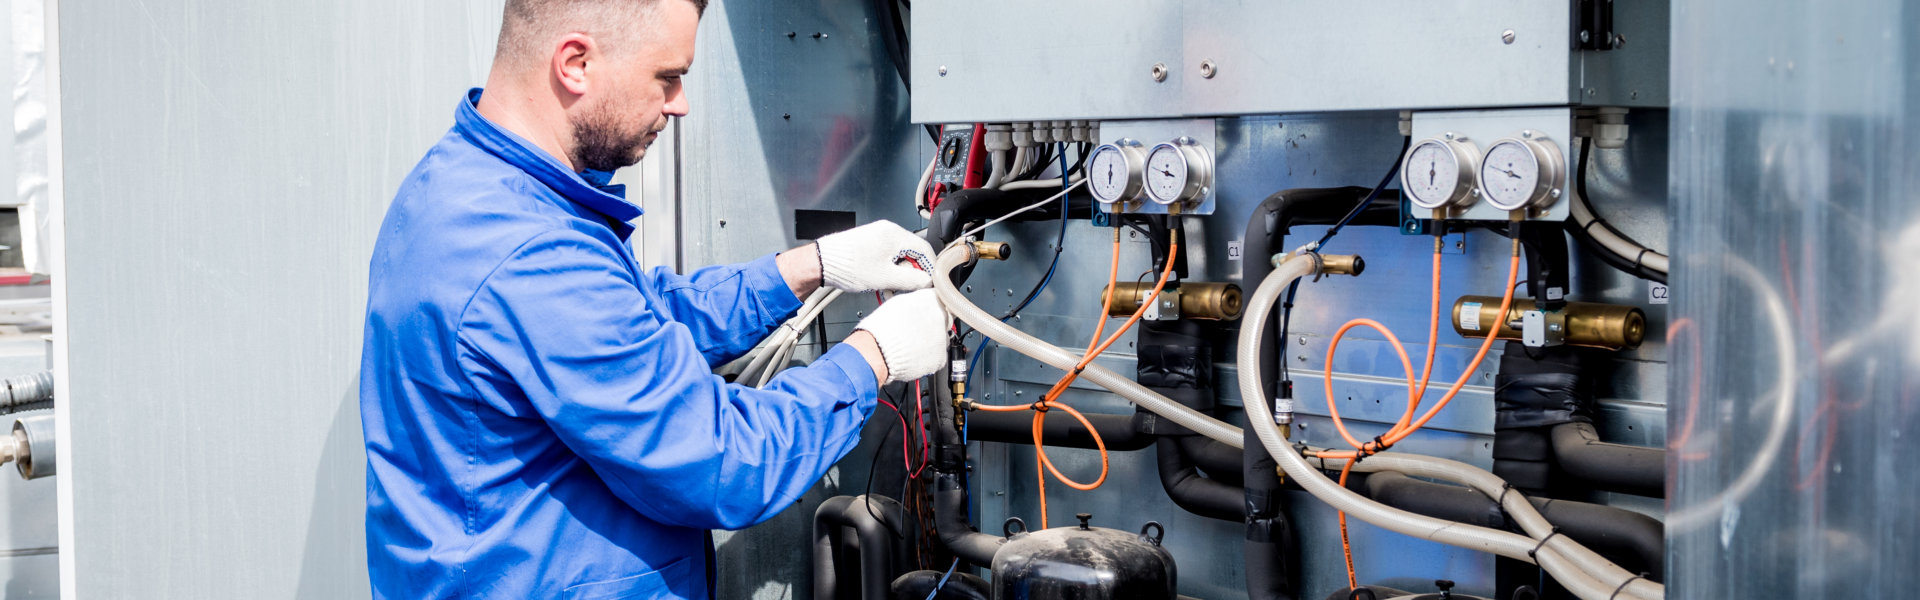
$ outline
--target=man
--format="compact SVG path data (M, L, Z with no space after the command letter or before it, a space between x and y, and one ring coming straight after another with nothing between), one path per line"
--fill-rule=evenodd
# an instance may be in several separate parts
M457 108L455 125L402 184L383 225L373 257L361 381L361 408L368 460L367 552L375 598L701 598L709 596L707 530L746 528L789 506L854 445L882 384L927 376L944 361L947 320L928 287L929 246L893 223L878 222L742 265L707 268L687 276L636 267L627 238L641 210L607 182L611 171L637 162L669 118L689 112L680 79L692 63L695 31L706 0L508 0L498 51L485 91L471 90ZM781 373L763 391L727 384L709 370L742 354L797 310L804 296L823 284L851 291L906 290L861 322L856 331L810 366Z

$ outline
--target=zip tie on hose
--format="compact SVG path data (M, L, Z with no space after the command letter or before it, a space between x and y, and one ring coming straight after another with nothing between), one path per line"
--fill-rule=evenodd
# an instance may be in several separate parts
M1560 527L1555 526L1549 535L1541 539L1539 543L1532 549L1527 552L1528 557L1531 559L1535 558L1535 554L1542 548L1552 539L1556 536L1561 535Z
M1044 400L1034 402L1030 405L1029 409L1037 413L1047 413L1050 409L1047 402Z
M1608 600L1615 600L1619 594L1635 580L1646 579L1648 578L1648 573L1643 572L1628 579L1618 586L1608 598Z
M1511 492L1516 488L1510 483L1503 483L1503 489L1500 495L1496 500L1496 506L1504 515L1507 512L1504 507L1504 500L1509 492Z

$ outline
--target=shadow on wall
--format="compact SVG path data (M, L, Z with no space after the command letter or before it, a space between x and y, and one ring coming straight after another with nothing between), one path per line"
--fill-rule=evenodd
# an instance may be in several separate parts
M372 593L366 568L364 528L364 501L333 503L315 502L311 510L298 585L294 597L298 600L330 600L367 597ZM365 450L359 415L358 369L349 378L330 426L315 475L314 498L363 498L365 487ZM349 552L358 557L353 560L340 560L339 552Z

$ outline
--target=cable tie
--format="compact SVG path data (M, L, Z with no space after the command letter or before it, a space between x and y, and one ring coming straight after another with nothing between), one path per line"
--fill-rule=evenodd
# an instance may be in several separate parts
M1635 261L1635 268L1644 268L1645 266L1643 261L1644 257L1651 250L1643 246L1640 251L1636 256Z
M1046 413L1050 410L1047 401L1043 399L1035 402L1030 405L1030 410L1040 413Z
M1636 580L1648 578L1646 573L1642 573L1628 579L1618 586L1609 597L1608 600L1613 600L1629 585Z
M1531 560L1535 558L1535 554L1549 542L1553 538L1561 534L1559 527L1554 527L1551 534L1540 540L1540 541L1533 549L1529 550L1527 554Z
M1503 514L1506 512L1504 508L1504 501L1508 493L1515 489L1511 483L1503 483L1503 490L1496 500L1496 508L1500 509Z

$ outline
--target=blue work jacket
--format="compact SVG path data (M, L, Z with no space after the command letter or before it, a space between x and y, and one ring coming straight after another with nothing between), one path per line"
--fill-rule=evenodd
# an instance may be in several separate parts
M725 383L711 368L742 355L801 306L768 256L742 265L711 267L686 275L638 268L628 244L629 222L642 213L600 174L576 174L540 149L480 116L476 88L458 105L455 125L403 182L385 218L373 253L360 382L361 414L367 454L366 539L375 598L708 598L706 530L743 528L764 521L793 503L855 444L878 394L873 371L855 348L841 344L806 368L786 370L761 390Z

